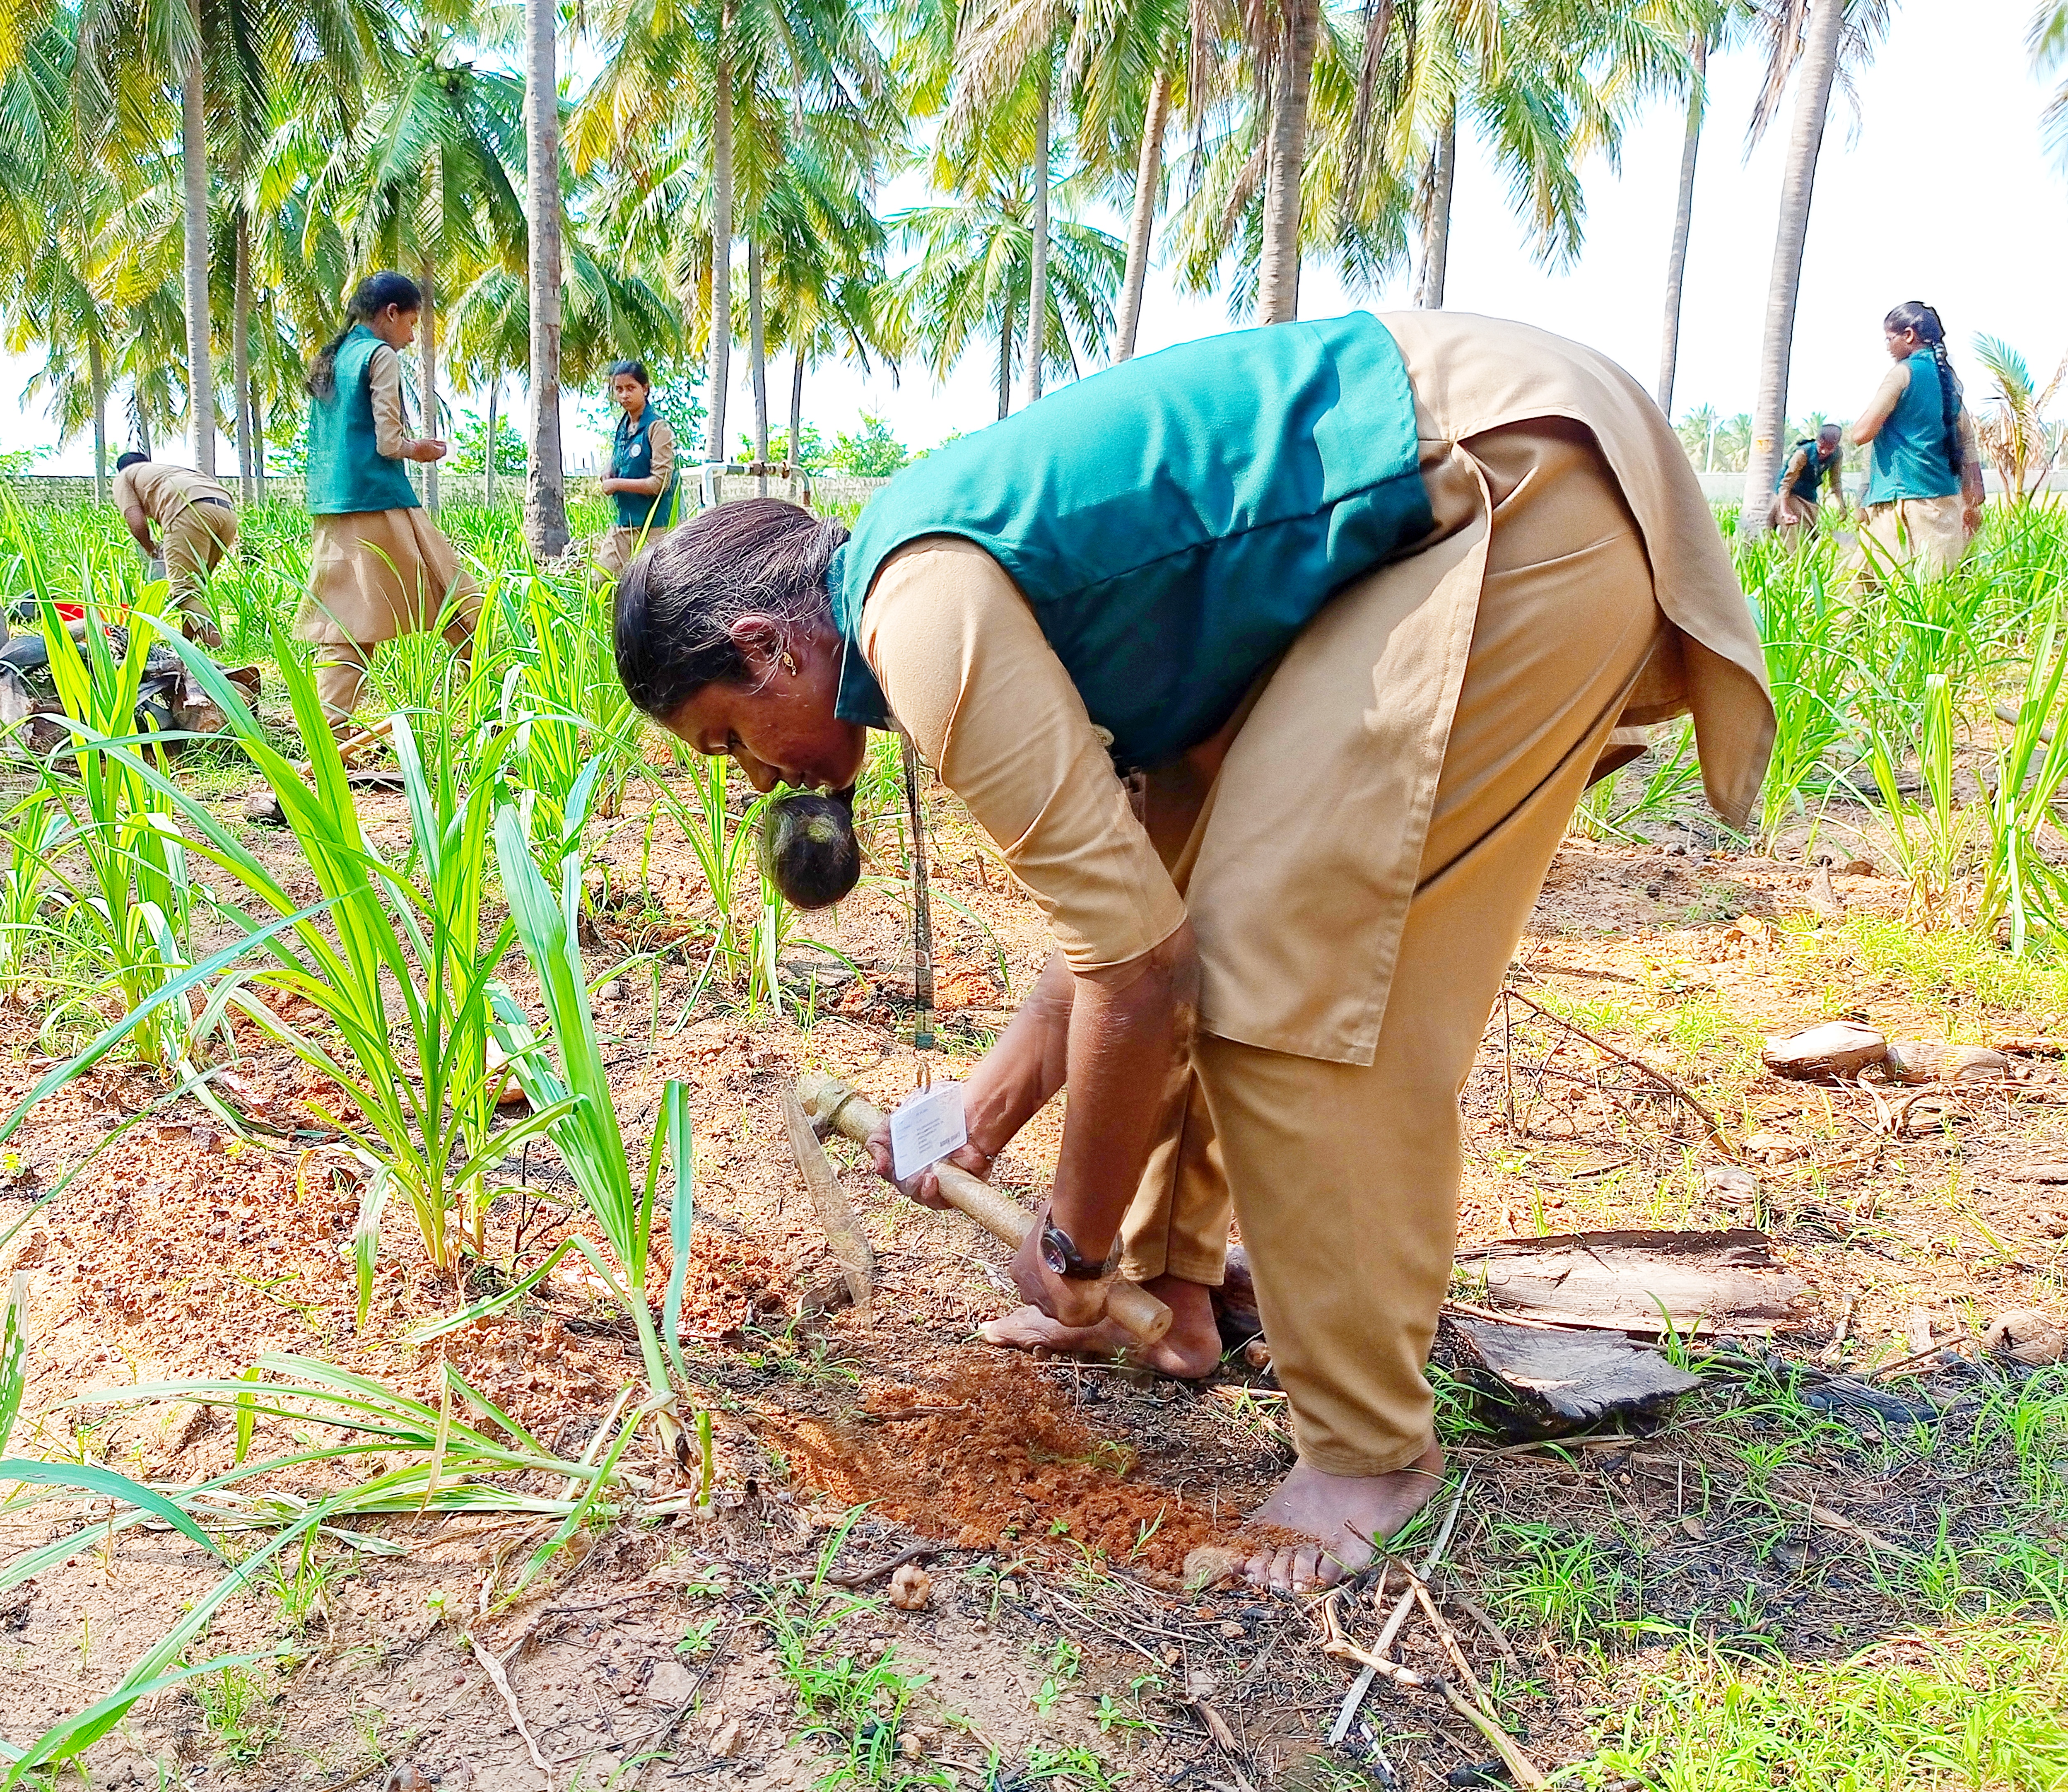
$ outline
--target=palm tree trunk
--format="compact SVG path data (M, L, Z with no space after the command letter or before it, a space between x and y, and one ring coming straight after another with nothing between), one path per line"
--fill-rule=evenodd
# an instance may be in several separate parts
M1276 71L1268 152L1266 193L1260 267L1260 313L1265 324L1292 320L1297 315L1302 184L1310 83L1317 32L1318 0L1290 0L1287 42Z
M197 51L185 70L182 83L181 141L183 169L188 396L193 458L197 470L212 477L215 470L215 434L209 290L209 177L201 58ZM194 28L200 31L197 5Z
M561 253L561 176L556 31L558 13L552 0L525 0L527 185L531 423L524 511L524 534L535 558L557 557L568 545L560 417Z
M1000 325L1000 340L998 377L998 418L1002 421L1009 414L1012 390L1012 371L1014 342L1015 311L1008 292Z
M804 352L800 346L795 356L790 405L788 462L792 470L792 488L793 495L800 495L804 489L801 462L802 401L806 368Z
M725 432L731 319L730 300L730 261L733 231L732 110L729 63L722 58L719 67L713 132L711 309L708 362L708 413L705 458L707 462L723 463L727 458Z
M131 412L136 450L149 458L153 456L153 446L149 418L141 393L132 378Z
M241 206L236 219L233 330L233 376L239 469L239 497L247 507L255 500L250 410L250 320L251 303L249 219Z
M1134 355L1160 180L1162 155L1170 96L1170 79L1167 71L1159 75L1152 90L1145 119L1127 243L1126 261L1116 331L1115 362L1126 361Z
M425 438L436 438L440 434L440 410L437 392L436 309L434 266L427 256L422 263L419 282L422 299L418 346L421 424ZM435 517L440 508L439 463L434 461L423 463L423 497L425 508Z
M95 498L97 506L108 503L106 415L106 382L104 363L99 336L96 330L88 333L88 348L93 430Z
M1665 307L1658 391L1660 409L1671 418L1681 320L1683 284L1699 148L1706 106L1707 31L1696 31L1689 43L1695 75L1690 86L1675 222L1667 274Z
M1456 139L1456 117L1455 104L1446 112L1444 124L1434 149L1428 213L1423 226L1423 264L1417 286L1415 303L1420 308L1443 308L1447 284L1447 246L1454 193Z
M491 376L488 387L486 423L486 448L484 458L484 504L491 508L495 506L497 468L496 441L500 376Z
M759 242L750 235L748 247L750 372L755 413L754 460L765 469L768 458L768 412L762 267ZM764 470L758 477L757 495L767 495L767 477Z
M1791 129L1766 309L1760 373L1739 530L1741 538L1763 532L1778 467L1781 436L1785 426L1793 329L1815 173L1837 63L1846 0L1813 0L1797 78L1797 105Z
M1044 53L1040 63L1037 110L1032 235L1030 257L1028 331L1026 346L1027 372L1024 383L1028 404L1037 401L1043 393L1043 365L1048 316L1050 185L1050 112L1052 73L1050 58Z
M265 453L267 434L261 383L254 369L248 389L247 406L251 424L254 447L254 489L256 502L263 506L267 496Z

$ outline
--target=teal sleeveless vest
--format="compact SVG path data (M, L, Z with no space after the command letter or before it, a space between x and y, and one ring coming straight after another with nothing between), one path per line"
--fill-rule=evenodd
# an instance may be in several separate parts
M1865 500L1868 504L1949 495L1960 491L1960 483L1948 455L1941 389L1936 359L1928 350L1921 350L1908 357L1909 385L1871 444L1871 470Z
M651 430L657 417L649 402L636 426L622 413L613 437L612 478L644 479L652 476ZM673 474L666 489L654 496L620 491L614 494L617 527L633 529L667 527L673 523L680 474Z
M1777 491L1785 479L1787 466L1792 463L1797 453L1805 449L1810 451L1804 472L1790 487L1792 495L1801 501L1814 505L1818 502L1820 485L1829 472L1832 460L1821 455L1817 438L1801 438L1789 446L1784 455L1781 471L1777 480Z
M929 534L964 536L993 555L1016 582L1123 771L1161 764L1215 733L1260 673L1283 653L1334 593L1430 531L1433 516L1419 471L1414 395L1394 340L1377 319L1362 315L1241 331L1143 356L1061 388L1017 414L930 454L901 473L865 509L828 574L834 617L846 641L837 711L844 719L881 728L892 725L885 698L857 642L862 605L882 563L901 546Z
M333 397L310 401L306 502L311 515L330 515L419 507L419 501L401 462L386 458L378 453L370 392L370 362L383 343L362 324L349 331L336 353Z

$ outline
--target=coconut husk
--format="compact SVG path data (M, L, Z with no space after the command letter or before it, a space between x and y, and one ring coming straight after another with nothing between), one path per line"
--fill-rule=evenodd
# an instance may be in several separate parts
M1767 1069L1779 1076L1797 1080L1818 1080L1850 1077L1883 1061L1889 1047L1885 1037L1873 1029L1850 1021L1830 1021L1789 1036L1767 1037L1761 1056Z

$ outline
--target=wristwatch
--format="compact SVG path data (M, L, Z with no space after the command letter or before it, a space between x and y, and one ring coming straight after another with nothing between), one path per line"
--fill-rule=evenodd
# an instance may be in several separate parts
M1107 1275L1114 1251L1118 1248L1117 1236L1105 1259L1096 1263L1085 1261L1068 1232L1056 1225L1044 1209L1039 1248L1043 1262L1051 1273L1067 1280L1101 1281Z

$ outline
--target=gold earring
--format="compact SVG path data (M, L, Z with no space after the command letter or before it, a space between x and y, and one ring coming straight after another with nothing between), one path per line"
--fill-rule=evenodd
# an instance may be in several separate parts
M796 675L799 668L793 657L786 651L781 657L781 663L788 672L793 676Z

